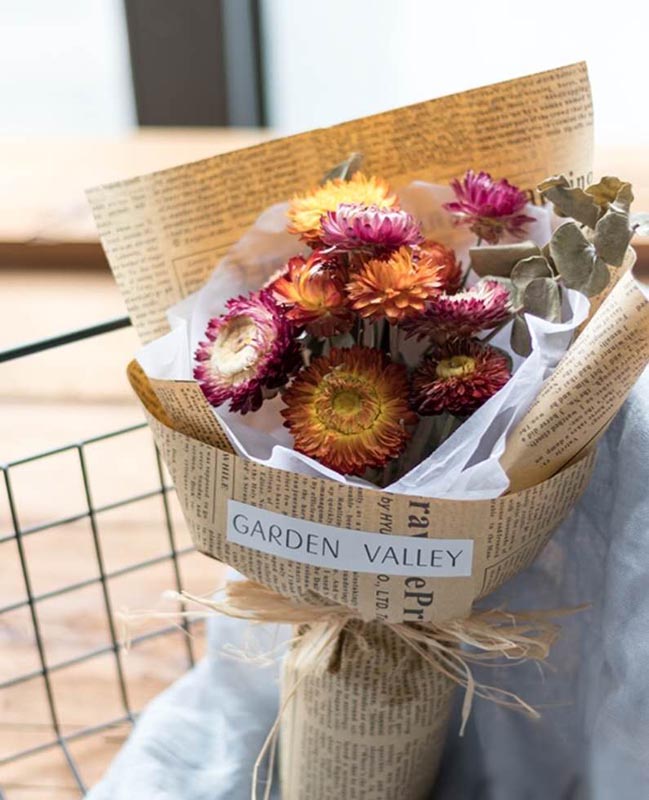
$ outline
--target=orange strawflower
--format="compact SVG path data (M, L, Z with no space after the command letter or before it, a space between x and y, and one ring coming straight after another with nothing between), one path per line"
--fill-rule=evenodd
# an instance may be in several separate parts
M409 408L407 372L402 365L391 362L387 356L377 349L355 346L348 349L333 348L329 355L314 359L310 365L301 371L282 396L287 408L282 410L286 425L293 435L295 449L344 474L362 475L369 467L381 467L401 453L410 435L405 426L416 423L417 417Z
M307 257L297 256L289 260L283 272L268 288L274 297L285 309L287 318L296 325L305 327L308 332L315 336L331 336L349 331L354 321L354 315L348 305L345 290L345 272L337 262L333 262L316 250Z
M330 180L302 195L296 195L291 202L288 211L289 222L288 231L299 235L306 242L319 242L322 231L321 222L323 216L330 212L336 211L341 204L353 204L383 208L398 208L397 196L392 194L388 185L382 178L366 177L357 171L349 180L336 179Z
M419 258L411 248L402 247L385 260L373 259L361 265L357 272L351 275L347 287L348 295L352 308L365 318L374 319L386 318L390 324L395 324L409 317L423 312L427 301L438 293L440 288L440 266L433 259Z
M462 281L462 271L460 262L457 259L454 250L443 245L433 240L428 239L421 243L419 247L419 253L421 258L426 258L439 265L441 269L439 273L440 289L448 294L452 294L460 288Z

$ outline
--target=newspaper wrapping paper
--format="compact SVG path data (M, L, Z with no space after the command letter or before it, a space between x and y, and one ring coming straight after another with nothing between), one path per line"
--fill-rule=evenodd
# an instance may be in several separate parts
M148 411L151 427L171 474L196 547L283 594L311 603L336 602L358 611L370 636L379 620L427 622L469 615L473 600L487 594L530 563L586 486L594 458L590 446L619 406L649 356L647 303L630 273L622 279L585 330L556 374L514 433L502 460L517 492L493 500L460 501L391 494L263 467L234 456L228 441L193 381L149 381L135 362L129 366L130 379ZM590 95L585 65L579 64L244 150L93 190L89 195L104 247L139 335L145 343L167 332L166 309L202 285L219 258L236 242L264 208L284 200L318 178L351 150L364 152L366 169L402 186L422 177L440 184L474 166L531 189L548 174L563 172L581 185L591 181L592 132ZM304 676L284 723L284 794L289 798L300 796L302 777L319 771L334 750L337 755L334 773L310 792L314 797L351 796L335 776L378 787L361 795L370 800L406 796L431 779L448 702L446 681L431 676L418 690L420 702L407 702L392 681L395 644L381 631L371 658L345 645L339 672ZM471 574L445 577L390 575L316 567L227 541L228 499L308 524L327 524L348 537L358 530L376 534L472 543ZM408 776L401 775L398 789L390 784L396 765L385 753L394 753L403 731L430 745L429 762L412 753ZM387 734L366 729L355 739L346 723L349 706L372 697L374 710L387 722ZM288 659L287 687L296 681ZM556 423L569 410L569 427ZM241 270L254 268L242 258ZM609 369L595 362L604 357Z
M294 691L281 732L281 780L283 800L302 800L306 798L342 798L356 800L400 798L418 800L429 798L442 753L455 684L439 672L435 671L386 627L377 623L364 625L362 647L353 634L345 634L339 652L337 670L312 671L305 677L295 650L290 651L283 664L282 684L283 700ZM305 758L304 753L320 755Z

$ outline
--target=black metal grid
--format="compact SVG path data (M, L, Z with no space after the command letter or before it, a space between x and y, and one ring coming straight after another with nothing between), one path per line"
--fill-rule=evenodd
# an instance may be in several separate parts
M73 742L134 721L137 714L129 698L129 687L123 664L123 644L119 639L109 585L112 579L165 562L171 562L176 590L181 592L182 584L179 556L191 551L191 547L179 548L169 502L169 493L174 490L166 481L162 462L154 444L157 471L154 488L149 491L121 498L108 504L98 505L94 503L91 489L90 468L86 454L91 445L131 434L146 427L145 423L138 424L32 455L0 465L1 476L0 497L5 493L10 519L10 532L0 531L0 546L10 542L15 542L24 586L24 596L0 608L0 617L20 609L28 609L39 667L0 683L0 692L31 681L40 681L46 697L51 735L48 740L31 747L0 755L0 766L55 748L62 752L80 794L88 789L82 771L69 746ZM95 585L99 586L109 635L109 644L88 651L67 660L50 662L47 655L39 617L39 606L43 601ZM78 459L85 507L80 513L59 517L33 526L22 526L21 511L13 486L13 474L18 467L63 453L71 454ZM57 672L106 655L112 656L115 683L118 688L121 710L121 716L66 733L61 723L57 708L57 694L51 677ZM50 591L38 593L34 591L25 541L48 530L61 528L84 519L89 521L97 572L90 577ZM112 571L106 569L99 526L102 515L109 511L145 501L156 496L160 497L169 551L158 556L132 563ZM128 316L0 352L0 362L5 362L128 327L131 323ZM168 625L132 638L130 643L134 648L141 642L179 632L177 626ZM191 636L182 636L188 668L195 663L194 644ZM5 791L0 784L0 800L6 800ZM190 623L184 619L181 624L187 633Z

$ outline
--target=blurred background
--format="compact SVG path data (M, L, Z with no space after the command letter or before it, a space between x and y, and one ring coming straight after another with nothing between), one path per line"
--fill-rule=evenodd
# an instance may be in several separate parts
M417 0L5 0L0 5L0 610L0 800L42 800L80 797L99 777L122 742L138 709L185 669L205 648L200 629L187 632L156 622L142 625L130 654L122 653L114 613L121 608L153 608L162 591L184 584L196 593L211 591L221 579L217 566L193 554L180 517L125 379L124 367L138 345L98 243L83 192L86 188L292 133L586 59L595 96L597 173L613 173L634 181L638 210L649 210L649 105L646 101L648 3L630 0L606 13L587 3L552 0L534 4L503 0L445 3ZM42 341L72 331L70 344Z

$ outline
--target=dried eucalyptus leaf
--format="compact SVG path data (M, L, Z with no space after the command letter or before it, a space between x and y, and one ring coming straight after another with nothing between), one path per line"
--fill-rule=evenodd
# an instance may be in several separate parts
M637 235L645 237L649 237L649 213L645 212L638 212L631 215L630 220L631 226Z
M545 257L539 255L523 259L514 266L511 273L511 279L514 284L522 288L533 279L546 277L551 278L554 273Z
M623 183L619 190L615 199L611 204L611 207L628 215L630 212L634 197L631 183Z
M561 292L554 278L540 277L530 281L525 288L523 296L523 304L527 312L551 322L559 322L561 318Z
M602 211L592 197L583 190L575 187L571 187L564 175L550 177L537 186L541 194L553 203L556 212L560 216L570 217L592 229L593 230Z
M622 263L634 231L629 226L629 217L628 213L616 210L615 206L611 205L609 209L599 221L595 229L594 246L597 254L605 263L618 268Z
M354 152L346 159L335 166L324 175L320 184L325 184L327 181L337 179L348 180L360 167L363 157L361 153Z
M470 267L481 277L509 277L512 269L515 264L523 259L540 254L540 248L532 241L525 241L520 243L470 248Z
M512 287L511 296L514 307L518 307L522 305L524 301L524 295L527 285L536 278L553 277L553 272L547 260L542 256L532 256L518 262L513 268L511 274Z
M609 282L610 275L606 262L598 256L594 246L584 235L575 222L567 222L559 227L554 233L550 242L550 250L554 263L566 286L582 292L588 296L595 296L605 289Z
M620 210L625 210L628 212L633 199L632 188L630 183L621 181L619 178L612 176L605 176L596 184L590 186L585 190L594 200L603 212L607 210L612 203L620 203Z
M513 321L511 336L510 342L513 350L520 356L527 357L531 353L532 347L531 338L526 320L523 316L517 315Z

